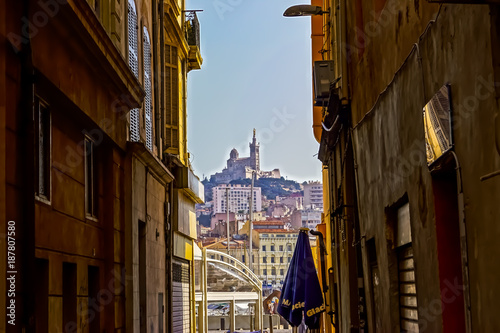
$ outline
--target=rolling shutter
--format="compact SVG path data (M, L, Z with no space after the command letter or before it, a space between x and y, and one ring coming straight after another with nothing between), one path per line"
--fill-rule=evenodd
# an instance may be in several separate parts
M415 272L412 245L399 249L398 258L399 285L400 289L400 316L401 332L419 332L418 321L417 299L415 277Z
M402 332L419 332L418 319L417 297L415 277L415 270L411 231L410 215L409 204L407 203L398 209L397 214L397 228L396 239L398 262L399 292L400 328Z
M174 259L173 264L173 297L172 301L173 309L172 319L173 333L190 333L191 329L190 324L190 315L191 311L190 304L190 273L189 264L186 262Z

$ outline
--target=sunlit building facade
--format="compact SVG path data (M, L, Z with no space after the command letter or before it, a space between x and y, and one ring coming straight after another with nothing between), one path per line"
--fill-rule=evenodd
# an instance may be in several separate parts
M259 254L259 267L254 272L260 277L263 282L263 289L266 290L280 289L281 288L288 270L288 266L291 261L298 235L298 231L285 229L254 229L253 237L254 243L258 246Z
M324 205L323 223L319 225L329 250L325 258L327 279L327 309L323 321L326 332L469 332L499 330L500 322L494 310L500 288L493 282L500 274L490 263L499 255L498 234L491 233L499 212L500 182L500 134L498 92L499 30L500 10L494 1L459 3L445 0L404 3L390 0L372 1L312 0L313 7L299 8L313 15L311 29L314 91L313 134L319 145L318 157L322 161Z
M203 202L203 187L189 165L186 143L186 81L188 72L201 66L199 43L199 24L194 13L185 11L185 1L76 1L50 1L0 2L0 11L2 48L0 54L0 76L1 94L0 125L4 146L0 153L4 164L0 184L2 194L0 227L6 231L6 221L16 221L18 270L16 304L16 330L44 332L76 331L81 332L190 332L194 326L194 298L190 274L193 270L193 241L196 237L195 203ZM9 328L4 315L0 320L0 332ZM180 308L173 296L173 292L182 294ZM32 23L28 30L19 24L24 19ZM0 293L0 303L8 304L6 293ZM7 258L6 247L1 247L2 258ZM6 262L0 260L0 267L5 272ZM3 278L0 287L4 291L6 286Z
M231 213L248 213L250 210L250 202L251 186L246 186L237 184L231 185L222 184L212 188L213 196L214 214L221 213L226 213L228 208ZM253 187L253 204L252 208L253 212L259 212L262 208L262 202L261 187ZM229 200L227 203L227 196L229 196Z

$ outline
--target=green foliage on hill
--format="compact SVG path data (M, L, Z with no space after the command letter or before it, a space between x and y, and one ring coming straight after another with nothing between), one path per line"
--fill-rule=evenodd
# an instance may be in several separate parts
M264 195L269 199L275 199L276 196L287 196L293 193L300 192L301 188L299 183L293 180L287 180L282 177L280 178L262 178L255 180L254 185L256 187L260 187L263 195ZM212 187L219 185L214 182L210 182L207 178L202 181L205 187L205 201L208 201L212 200ZM251 185L251 179L240 179L231 181L230 184Z

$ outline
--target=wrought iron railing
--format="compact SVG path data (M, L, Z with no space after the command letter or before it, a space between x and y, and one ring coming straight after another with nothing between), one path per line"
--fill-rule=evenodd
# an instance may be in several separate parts
M189 46L197 46L199 50L200 48L200 26L199 21L197 17L196 11L187 11L186 14L186 38Z

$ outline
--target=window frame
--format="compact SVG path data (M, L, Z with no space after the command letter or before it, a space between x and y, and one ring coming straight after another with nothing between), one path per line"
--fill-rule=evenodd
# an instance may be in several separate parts
M36 142L35 148L36 152L35 159L35 186L34 190L35 194L35 199L49 205L51 204L52 186L52 177L51 173L52 163L52 116L49 105L48 103L38 96L35 96L35 107L33 111L34 121L34 135ZM43 177L47 179L45 181L45 186L48 193L40 194L40 172L41 174L40 165L40 149L41 145L39 140L41 123L40 113L43 106L48 118L47 122L48 140L43 141L44 149L48 150L43 157L47 160L44 162L45 168Z
M85 191L85 215L87 219L97 222L98 220L98 199L99 195L98 190L98 184L96 175L97 171L96 159L95 146L95 141L90 137L86 135L84 139L84 163L85 185L84 183ZM91 201L92 207L89 207L89 184L90 186L90 191L92 196ZM91 159L90 161L90 165L92 169L90 171L91 179L89 183L89 169L88 171L89 163L89 154ZM91 149L90 154L88 151L88 143Z

